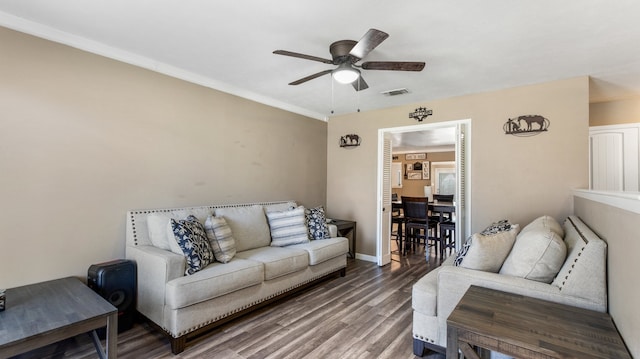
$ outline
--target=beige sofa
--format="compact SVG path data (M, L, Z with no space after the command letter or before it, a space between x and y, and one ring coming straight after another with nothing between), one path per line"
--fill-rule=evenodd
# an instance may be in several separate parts
M296 205L294 201L228 205L218 205L172 209L134 210L127 213L126 236L126 258L135 261L137 265L137 310L170 337L172 353L176 354L184 350L188 340L238 316L302 288L332 274L345 275L348 239L335 236L337 232L335 226L330 226L331 238L278 247L272 246L270 229L266 212L284 211ZM228 263L215 262L190 275L185 274L188 264L184 256L156 242L164 235L171 239L172 234L165 223L171 228L170 218L183 219L192 214L203 224L212 215L225 218L235 239L236 254Z
M412 292L413 322L413 347L415 356L423 356L426 349L444 353L446 346L446 320L468 288L472 285L485 287L603 312L607 311L606 254L606 243L587 227L577 216L569 216L562 227L550 217L544 216L534 221L517 234L505 260L496 272L476 270L454 265L455 256L449 257L441 266L425 275L414 284ZM560 236L561 240L553 242L548 239ZM500 252L491 247L489 253Z

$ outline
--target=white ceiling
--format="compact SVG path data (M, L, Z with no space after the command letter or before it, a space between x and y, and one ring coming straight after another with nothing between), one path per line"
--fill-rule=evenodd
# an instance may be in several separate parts
M394 154L417 152L425 152L429 153L434 152L455 151L455 139L456 127L442 127L428 130L391 133L392 148Z
M341 0L310 1L290 0L262 1L72 0L0 0L0 25L52 40L318 119L328 119L333 108L335 115L414 103L424 104L430 100L586 75L592 76L591 101L599 101L640 95L640 0L548 0L526 1L502 0L405 0L401 1ZM359 40L370 27L390 33L390 37L368 55L364 61L425 61L427 65L421 73L362 70L370 88L357 94L350 85L336 85L332 87L330 75L296 86L288 86L289 82L332 67L322 63L271 54L276 48L330 59L328 48L333 41L345 39ZM382 96L382 91L407 87L409 94L392 97Z

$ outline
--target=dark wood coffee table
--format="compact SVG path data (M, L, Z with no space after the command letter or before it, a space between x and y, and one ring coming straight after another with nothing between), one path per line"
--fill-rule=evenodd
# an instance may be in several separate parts
M458 358L459 348L466 358L478 358L472 346L476 346L519 358L614 358L618 359L631 358L609 314L579 308L510 293L475 286L471 286L448 318L447 323L447 358Z
M90 332L100 358L117 358L117 309L112 305L76 278L70 277L61 279L12 288L6 290L6 310L0 313L0 358L10 357L31 350L80 334ZM94 330L106 326L106 350L105 352Z

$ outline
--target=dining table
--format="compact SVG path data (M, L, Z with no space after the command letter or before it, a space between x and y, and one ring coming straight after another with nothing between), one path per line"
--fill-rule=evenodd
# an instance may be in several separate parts
M440 222L443 222L443 214L451 214L455 213L455 203L446 201L438 201L428 202L428 207L430 211L435 212L439 214L441 218ZM394 211L403 210L402 201L397 201L392 201L392 210Z
M455 203L453 202L437 201L429 202L429 210L433 213L437 213L439 217L439 222L441 223L446 220L450 220L452 215L455 213Z

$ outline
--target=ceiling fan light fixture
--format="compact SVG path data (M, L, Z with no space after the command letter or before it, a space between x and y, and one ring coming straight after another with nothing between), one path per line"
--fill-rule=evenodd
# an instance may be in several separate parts
M332 75L334 79L338 82L342 84L348 84L352 83L357 80L360 75L360 71L354 68L346 63L344 63L339 65L336 69L332 71Z

